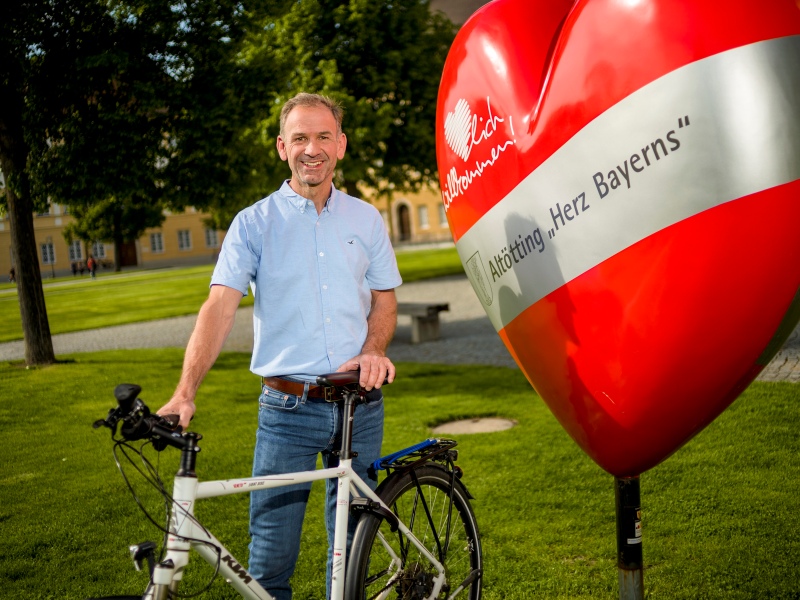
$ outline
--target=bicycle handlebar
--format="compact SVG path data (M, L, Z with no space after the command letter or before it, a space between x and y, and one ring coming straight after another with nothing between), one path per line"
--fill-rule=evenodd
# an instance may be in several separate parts
M160 451L170 446L182 449L192 446L202 437L198 434L184 434L178 423L178 415L169 415L163 416L152 413L146 404L138 396L143 389L135 384L121 384L115 387L114 393L118 407L110 409L106 418L95 421L93 425L94 429L104 426L112 430L112 434L116 435L118 427L120 435L127 441L150 440L156 450ZM359 385L359 370L325 374L317 377L317 384L337 390L340 394L346 392L363 396L364 391Z
M163 416L151 413L149 407L137 396L141 391L141 387L134 384L120 384L115 389L114 393L118 406L109 410L107 417L94 422L92 427L97 428L103 426L108 427L115 435L119 425L119 432L126 441L134 441L146 439L150 440L156 450L160 451L170 446L182 449L195 442L200 437L195 435L193 440L187 439L182 433L182 428L177 425L177 415L171 415Z

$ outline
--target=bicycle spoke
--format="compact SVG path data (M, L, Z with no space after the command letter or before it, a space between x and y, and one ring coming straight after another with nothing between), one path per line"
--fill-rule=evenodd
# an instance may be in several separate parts
M482 566L479 540L473 514L464 489L451 473L437 464L417 468L394 477L381 496L417 540L413 543L398 531L389 534L389 522L378 516L367 515L359 526L353 545L352 562L348 570L348 581L354 582L347 597L356 600L421 600L430 597L436 586L440 586L436 598L480 600ZM434 562L444 567L443 574ZM387 561L400 561L387 566Z

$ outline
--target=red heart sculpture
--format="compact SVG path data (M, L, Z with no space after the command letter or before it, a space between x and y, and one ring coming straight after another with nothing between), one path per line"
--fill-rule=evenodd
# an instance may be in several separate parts
M769 362L800 318L800 9L795 0L731 0L723 4L688 0L495 0L478 11L461 29L449 53L442 78L437 113L437 156L443 200L454 239L472 285L504 342L524 373L574 440L603 468L619 478L639 474L665 459L721 413Z

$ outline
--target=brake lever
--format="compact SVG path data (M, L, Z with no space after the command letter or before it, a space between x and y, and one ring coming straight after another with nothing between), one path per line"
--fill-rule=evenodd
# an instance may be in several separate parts
M170 429L178 433L182 433L183 429L179 424L180 416L176 414L169 414L165 415L158 415L162 420L166 421L165 426Z

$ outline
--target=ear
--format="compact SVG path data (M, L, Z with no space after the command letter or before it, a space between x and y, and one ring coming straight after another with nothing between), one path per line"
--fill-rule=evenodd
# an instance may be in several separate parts
M345 134L341 133L337 142L337 157L340 161L344 157L347 144L347 139Z
M276 145L279 155L282 161L288 161L288 155L285 143L282 137L279 135L277 138Z

